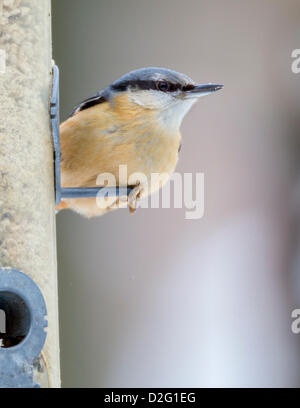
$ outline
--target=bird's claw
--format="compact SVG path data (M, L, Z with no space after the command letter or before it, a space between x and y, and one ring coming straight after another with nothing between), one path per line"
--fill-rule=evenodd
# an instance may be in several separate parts
M138 186L134 187L128 196L128 205L130 213L130 214L134 214L138 207L141 197L142 194L144 190L141 185L136 185Z

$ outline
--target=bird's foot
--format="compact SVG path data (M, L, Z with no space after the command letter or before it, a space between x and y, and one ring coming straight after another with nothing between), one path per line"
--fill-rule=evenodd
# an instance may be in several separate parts
M132 190L128 196L128 205L130 213L131 214L133 214L136 210L137 209L142 195L144 191L144 188L140 184L135 187Z

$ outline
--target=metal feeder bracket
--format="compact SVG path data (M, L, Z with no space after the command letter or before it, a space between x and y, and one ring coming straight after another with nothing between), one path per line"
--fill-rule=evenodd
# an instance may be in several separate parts
M55 174L55 195L56 205L58 205L63 198L94 198L104 188L105 188L105 196L124 196L129 195L133 187L106 187L86 188L69 188L61 187L60 166L59 119L59 68L54 64L53 69L52 95L50 102L50 109L53 144L54 148Z

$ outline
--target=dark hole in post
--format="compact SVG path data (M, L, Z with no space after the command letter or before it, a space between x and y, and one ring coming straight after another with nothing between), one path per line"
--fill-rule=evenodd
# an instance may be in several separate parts
M12 292L6 291L0 291L0 311L4 312L5 320L5 332L2 334L0 325L0 347L5 348L13 347L22 342L28 333L30 328L30 312L26 304L22 298L18 295Z

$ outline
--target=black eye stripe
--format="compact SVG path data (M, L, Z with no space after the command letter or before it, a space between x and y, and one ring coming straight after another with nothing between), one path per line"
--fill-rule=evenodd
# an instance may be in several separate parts
M182 87L182 90L186 92L186 91L190 91L194 89L195 87L196 86L192 84L188 84L188 85Z
M126 81L112 85L112 89L118 91L125 91L130 87L134 88L138 88L142 90L152 89L155 90L156 88L156 83L155 81L139 80L134 80L130 81Z
M183 86L182 84L169 82L170 81L166 81L160 80L162 81L142 80L133 80L131 81L127 80L129 81L124 81L120 83L117 83L111 86L112 89L116 91L125 91L129 88L127 87L137 88L143 90L156 90L160 89L159 84L164 83L166 83L168 87L167 92L174 92L179 90L183 91L187 91L193 89L194 85L190 84L186 85Z

